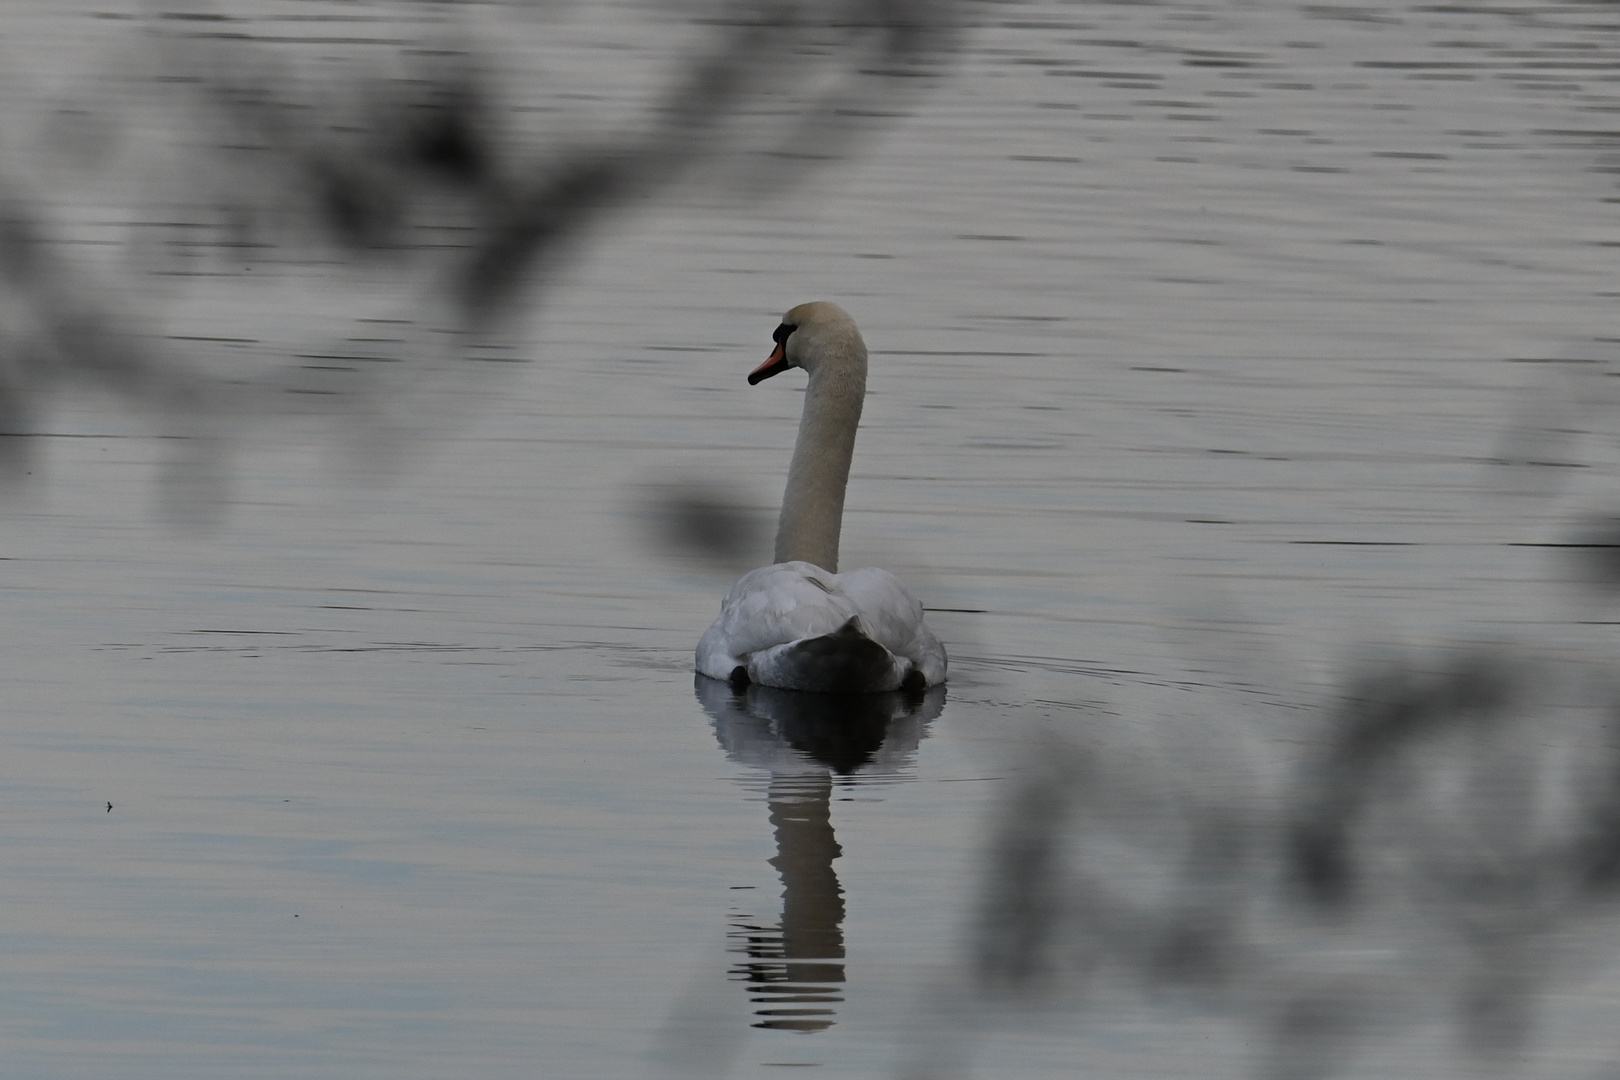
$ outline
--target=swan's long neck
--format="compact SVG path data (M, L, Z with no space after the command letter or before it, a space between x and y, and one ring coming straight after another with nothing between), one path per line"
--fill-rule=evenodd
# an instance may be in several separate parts
M780 515L774 561L802 560L836 573L844 499L864 397L867 362L866 350L858 338L837 344L840 355L818 365L810 374L798 435Z

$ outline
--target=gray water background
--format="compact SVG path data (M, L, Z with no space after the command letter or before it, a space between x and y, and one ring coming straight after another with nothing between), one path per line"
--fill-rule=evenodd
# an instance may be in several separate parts
M190 528L161 511L173 440L113 395L53 397L23 482L0 517L4 755L0 1034L8 1077L609 1077L678 1075L687 1031L700 1031L710 1075L777 1076L784 1062L851 1077L896 1075L931 1026L936 991L959 983L997 805L1051 733L1102 732L1121 745L1204 746L1233 714L1309 712L1359 654L1487 641L1600 667L1611 654L1612 615L1553 548L1584 515L1614 508L1616 451L1601 363L1614 330L1616 13L1604 4L1353 6L1177 3L977 6L944 74L848 155L785 192L745 201L708 173L642 201L592 233L504 345L521 369L403 388L435 422L383 454L352 453L319 416L252 425L233 452L222 521ZM848 972L829 1028L809 1034L762 1029L735 972L735 926L781 918L761 762L726 752L692 689L691 651L729 577L659 543L658 491L699 481L771 515L801 400L787 380L746 387L782 309L821 296L856 315L875 357L845 523L845 565L887 565L921 594L953 658L948 697L912 748L830 784ZM105 101L116 56L140 55L139 21L107 4L7 9L7 132L22 189L86 231L91 260L110 204L147 214L153 192L119 171L59 183L50 154L26 149L62 99ZM975 1050L982 1076L1251 1075L1247 1030L1150 1003L1104 1025L1077 1006L995 1007ZM506 70L521 70L524 38L497 33L509 18L549 45L532 90L554 130L581 131L633 117L672 38L637 7L565 5L522 15L490 4L466 11ZM178 339L235 338L260 362L372 305L398 315L391 283L320 266L274 296L226 277L122 301ZM235 30L301 49L338 73L419 32L384 5L242 4ZM1510 1075L1609 1076L1615 982L1605 960L1566 986ZM1443 1018L1365 1049L1344 1075L1461 1074ZM1504 444L1546 419L1560 468L1501 469ZM1190 764L1177 782L1216 782Z

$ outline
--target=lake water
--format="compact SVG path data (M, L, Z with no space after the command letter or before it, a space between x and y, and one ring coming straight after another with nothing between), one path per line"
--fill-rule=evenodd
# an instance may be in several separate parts
M1425 672L1484 647L1588 681L1612 657L1613 611L1560 545L1619 499L1613 396L1620 16L1604 3L1360 5L1039 2L965 7L956 51L910 94L874 88L867 112L895 112L795 184L746 198L728 179L775 145L771 99L680 183L629 195L533 286L524 321L480 340L477 370L403 360L433 337L419 264L310 259L267 271L188 271L129 258L152 223L201 228L187 183L248 184L219 162L225 137L172 104L119 97L177 72L132 4L38 5L1 15L10 192L70 268L46 299L13 281L5 297L11 366L61 295L103 297L156 359L247 383L375 364L375 387L319 408L211 419L153 380L80 372L38 396L30 454L0 523L4 780L0 788L0 1045L8 1078L762 1077L803 1065L826 1077L1475 1075L1448 988L1411 992L1400 959L1363 984L1402 1003L1406 1024L1358 1027L1336 1049L1267 1056L1289 1014L1259 990L1229 1008L1103 966L1096 985L1058 971L1037 994L979 997L973 959L1018 801L1078 744L1150 823L1258 803L1307 758L1350 670L1411 655ZM837 300L859 320L874 360L848 504L843 563L890 567L922 597L952 660L947 690L841 721L693 682L692 649L735 571L764 560L801 400L795 375L748 388L781 311L813 297ZM338 84L461 18L508 85L530 94L534 145L634 126L703 8L265 3L221 7L227 39L291 56L290 86ZM1613 1077L1616 980L1601 903L1574 924L1551 918L1527 976L1528 1034L1487 1059L1503 1076ZM663 507L699 488L757 511L764 537L732 566L699 559L670 542ZM76 167L66 118L131 127L110 155ZM1335 938L1335 956L1400 951L1406 930ZM1125 844L1094 865L1123 883L1144 866ZM1562 748L1580 750L1606 722L1579 720Z

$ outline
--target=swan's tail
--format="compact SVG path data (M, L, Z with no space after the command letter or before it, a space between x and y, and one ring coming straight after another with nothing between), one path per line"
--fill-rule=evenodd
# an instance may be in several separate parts
M889 691L899 688L909 666L864 632L857 617L851 617L837 631L817 637L804 639L769 650L764 664L756 665L757 681L780 688L835 693L865 693Z

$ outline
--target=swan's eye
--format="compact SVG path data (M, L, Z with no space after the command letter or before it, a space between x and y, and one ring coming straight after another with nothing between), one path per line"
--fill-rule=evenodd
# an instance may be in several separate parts
M783 323L777 327L773 334L773 341L779 344L784 344L789 335L797 329L796 325Z

